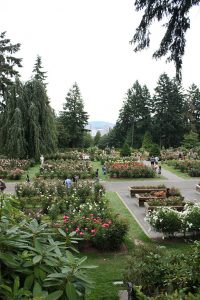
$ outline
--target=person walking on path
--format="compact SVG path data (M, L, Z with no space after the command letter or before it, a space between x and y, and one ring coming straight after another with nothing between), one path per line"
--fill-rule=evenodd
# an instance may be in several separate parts
M4 193L5 188L6 190L6 185L4 181L2 180L4 179L0 179L0 189L1 193Z
M150 161L151 163L151 167L154 168L155 158L154 156L151 156Z
M95 182L99 182L99 169L97 169L95 173Z

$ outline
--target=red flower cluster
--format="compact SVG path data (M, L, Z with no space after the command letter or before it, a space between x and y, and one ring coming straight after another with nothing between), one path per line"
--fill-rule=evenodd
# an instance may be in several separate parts
M142 167L146 166L142 163L138 162L129 162L125 163L113 163L112 168L119 169L127 169L133 167Z
M96 236L97 231L101 228L107 229L112 225L112 221L110 220L103 220L99 217L94 217L94 215L90 213L89 217L83 216L78 216L80 217L74 219L73 216L71 219L69 216L65 215L63 219L64 226L68 225L69 226L65 227L65 231L68 233L75 231L78 236L83 237L88 240L95 236Z

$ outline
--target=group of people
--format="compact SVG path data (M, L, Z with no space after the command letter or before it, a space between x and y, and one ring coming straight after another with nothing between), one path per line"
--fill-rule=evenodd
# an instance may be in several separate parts
M151 156L150 160L151 166L158 174L161 174L161 167L159 164L158 166L159 158L160 157L156 156L157 157Z
M72 179L68 177L65 179L64 183L68 189L69 188L70 188L74 182L74 184L77 184L78 180L78 176L76 175L75 174L72 178Z

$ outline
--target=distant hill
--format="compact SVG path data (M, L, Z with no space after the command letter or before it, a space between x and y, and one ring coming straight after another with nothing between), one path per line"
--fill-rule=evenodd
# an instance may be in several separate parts
M101 121L90 121L88 124L87 128L91 131L91 135L94 136L96 135L97 131L100 131L101 135L103 135L109 132L109 130L115 126L115 124L109 122Z
M101 121L91 121L90 123L89 121L89 126L90 124L92 128L97 129L102 129L106 127L110 127L113 128L115 124L109 122Z

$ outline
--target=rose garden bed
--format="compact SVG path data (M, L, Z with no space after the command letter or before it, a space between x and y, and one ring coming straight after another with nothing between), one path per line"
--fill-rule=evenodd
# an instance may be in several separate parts
M129 187L131 197L134 197L136 193L137 194L148 193L156 191L165 191L166 193L166 186L164 185L159 185L157 186L137 186Z

